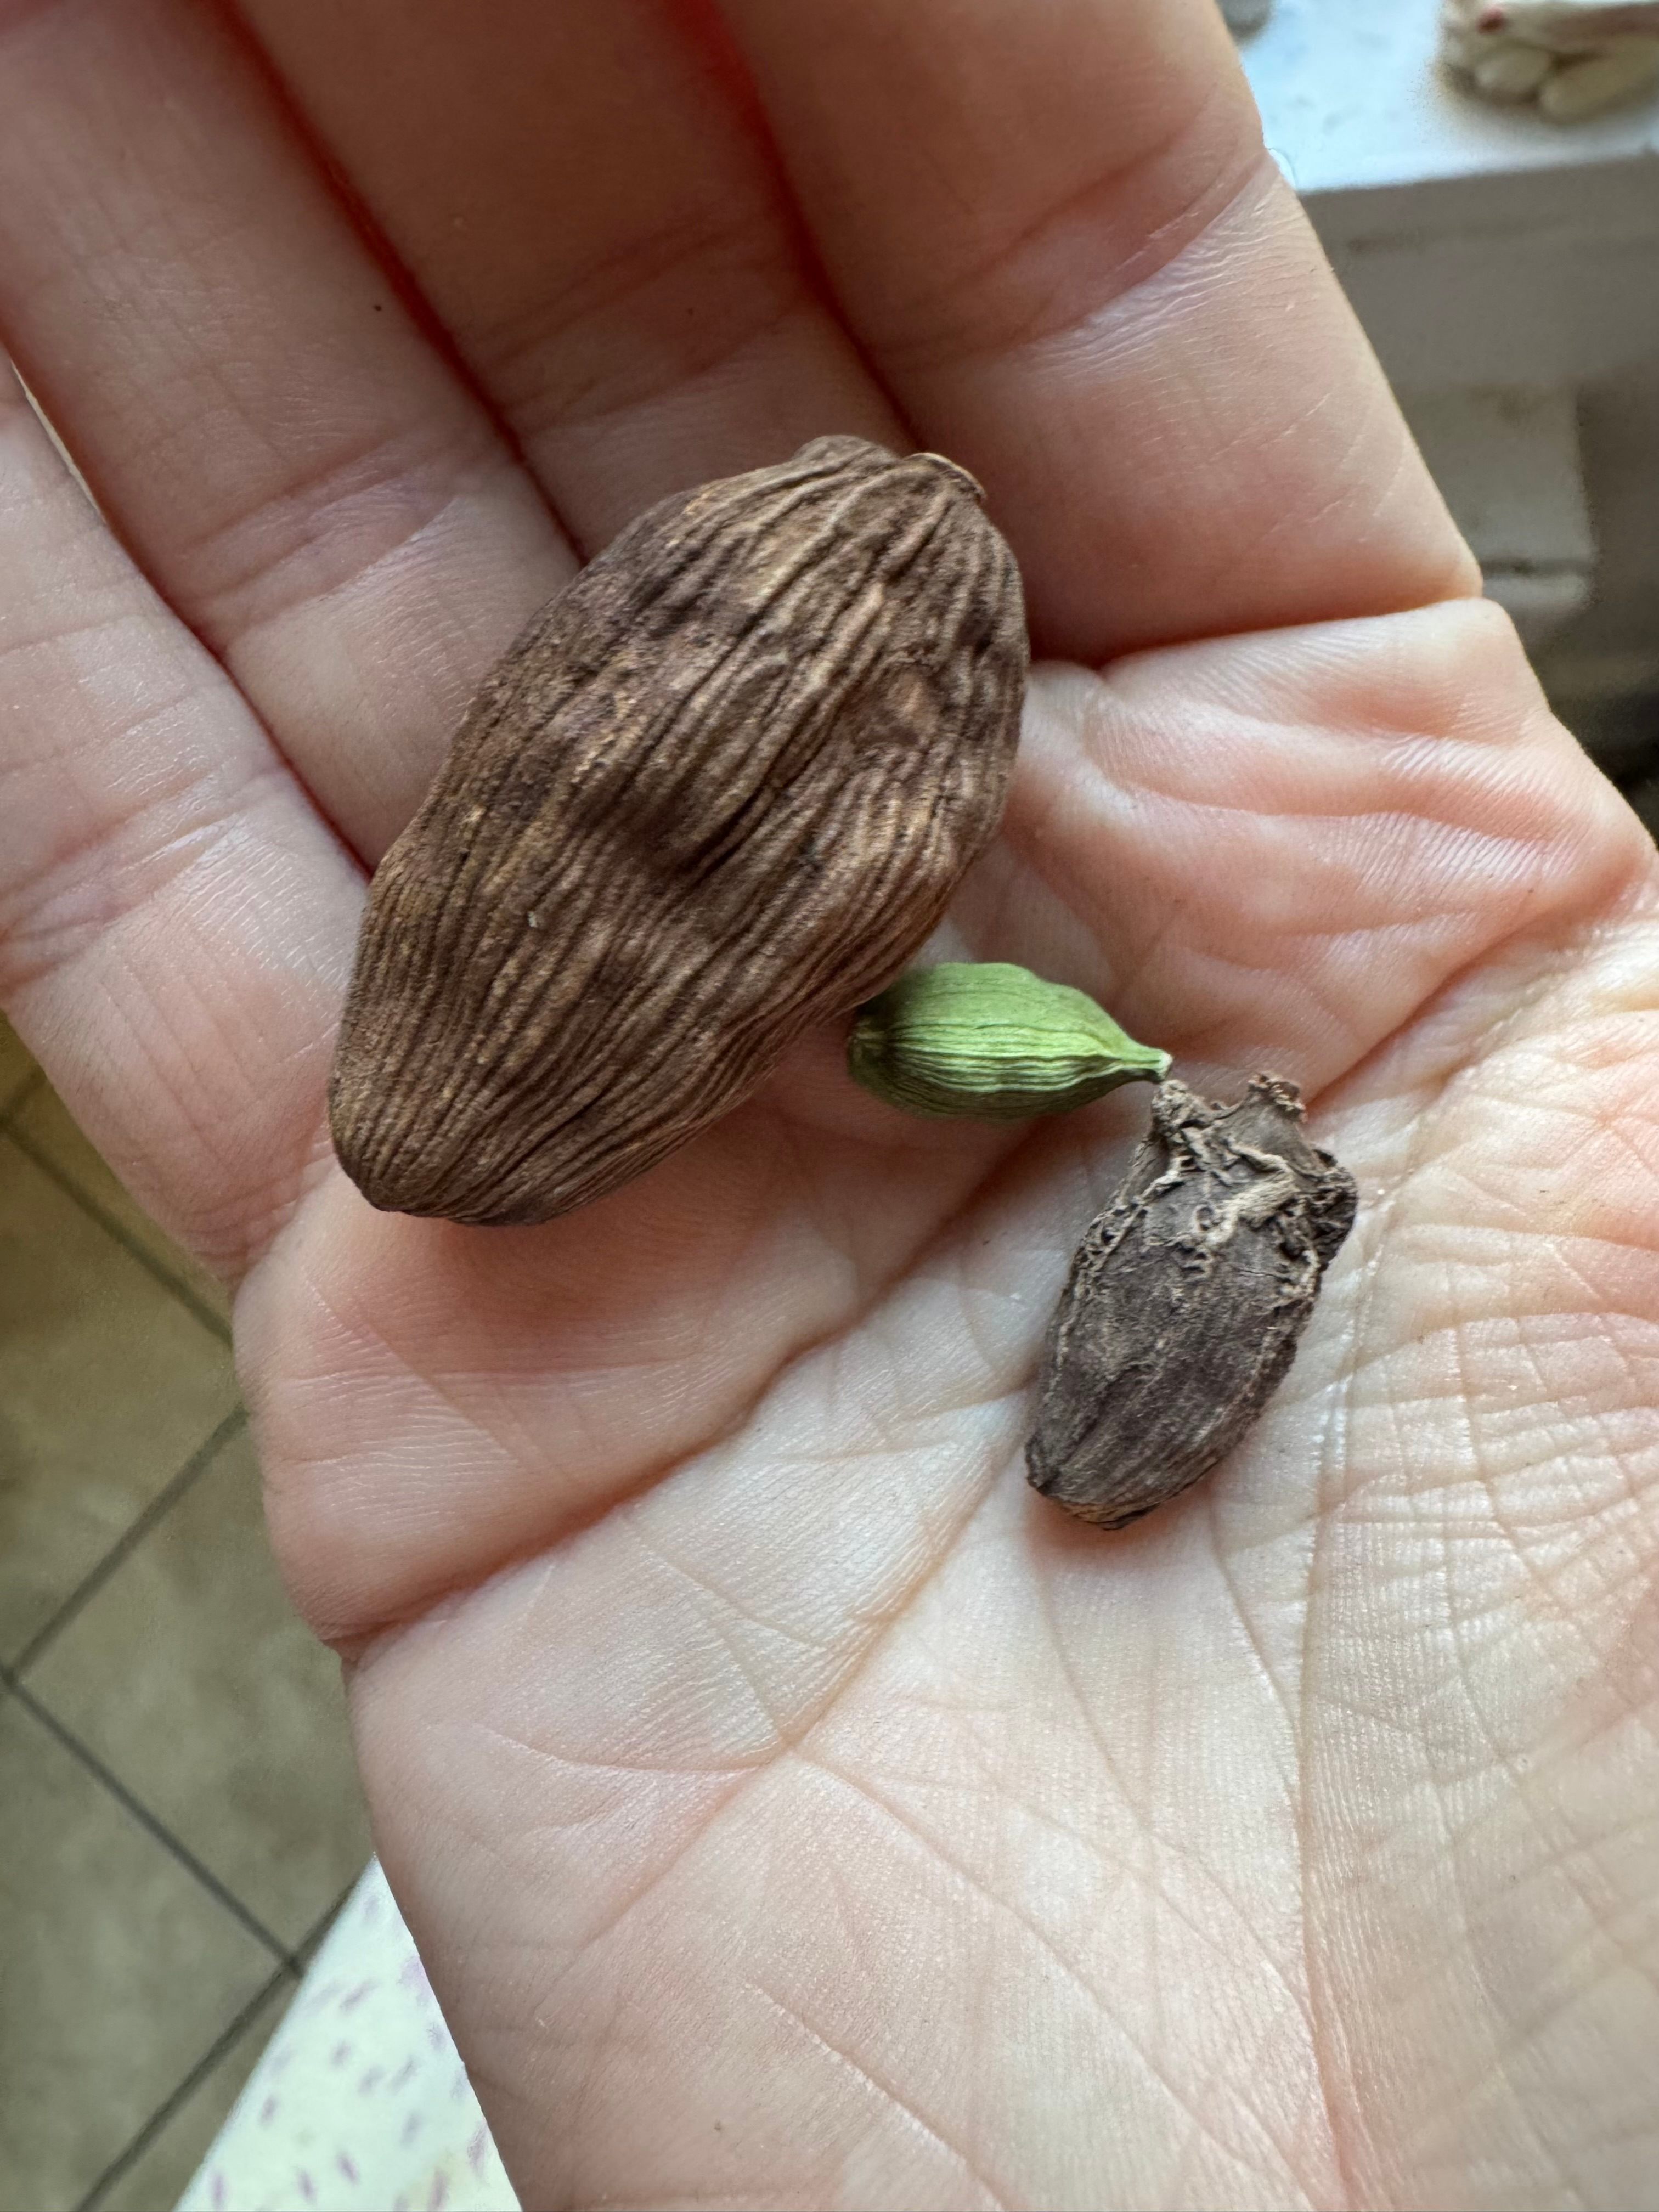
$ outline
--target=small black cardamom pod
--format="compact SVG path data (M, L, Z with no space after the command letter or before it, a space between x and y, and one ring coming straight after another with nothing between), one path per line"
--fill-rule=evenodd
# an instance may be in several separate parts
M1293 1084L1263 1073L1232 1107L1205 1100L1173 1079L1154 1093L1152 1128L1119 1191L1082 1240L1050 1329L1027 1462L1031 1485L1080 1518L1116 1528L1153 1510L1203 1476L1243 1437L1289 1368L1328 1264L1352 1228L1358 1197L1352 1176L1304 1135L1300 1095Z

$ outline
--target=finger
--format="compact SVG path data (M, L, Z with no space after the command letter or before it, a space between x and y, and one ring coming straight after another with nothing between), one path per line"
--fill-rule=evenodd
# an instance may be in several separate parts
M0 995L92 1137L144 1205L183 1241L228 1277L240 1274L289 1212L321 1156L319 1098L362 894L361 876L316 817L224 674L139 578L76 484L7 370L0 382Z
M1542 944L1569 941L1646 876L1652 849L1634 817L1551 713L1505 617L1473 599L1388 617L1172 647L1125 659L1098 677L1077 670L1038 671L1000 845L969 880L956 918L974 957L1009 957L1090 988L1136 1035L1176 1053L1192 1079L1231 1083L1240 1071L1271 1066L1316 1093L1355 1066L1458 975L1522 933Z
M283 118L268 83L211 10L167 0L86 0L84 4L0 15L0 330L116 526L166 598L228 667L311 790L357 850L375 858L422 793L479 671L574 565L556 528L483 411L433 351Z
M642 507L673 489L785 457L811 436L842 429L890 441L903 435L841 328L817 299L759 134L743 118L706 43L688 34L685 9L652 0L510 0L465 11L433 0L240 0L241 10L505 417L581 547L594 550Z
M1261 148L1258 118L1211 0L722 0L757 82L815 243L860 342L924 441L955 453L981 477L1022 560L1041 647L1091 662L1135 644L1407 607L1477 586L1463 551L1308 226Z

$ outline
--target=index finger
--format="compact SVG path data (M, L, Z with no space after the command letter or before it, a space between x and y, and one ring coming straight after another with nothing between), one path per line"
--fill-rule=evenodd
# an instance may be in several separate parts
M974 468L1023 562L1039 648L1091 661L1152 642L1402 609L1478 589L1478 574L1421 463L1368 346L1296 201L1263 149L1255 108L1212 0L720 0L759 89L793 188L855 336L921 437Z

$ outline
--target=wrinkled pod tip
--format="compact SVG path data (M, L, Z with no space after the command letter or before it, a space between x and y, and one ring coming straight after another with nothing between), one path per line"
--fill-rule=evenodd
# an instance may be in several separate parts
M981 508L986 505L986 494L981 482L963 465L945 456L931 451L915 453L908 457L911 461L927 465L967 489Z
M1158 1085L1152 1099L1152 1111L1154 1126L1168 1133L1188 1125L1207 1123L1213 1116L1218 1106L1176 1076L1167 1075ZM1264 1070L1250 1079L1247 1091L1272 1103L1296 1120L1304 1120L1306 1111L1297 1084Z
M1298 1085L1267 1072L1261 1072L1251 1079L1249 1087L1251 1091L1267 1099L1297 1120L1305 1118L1305 1109Z

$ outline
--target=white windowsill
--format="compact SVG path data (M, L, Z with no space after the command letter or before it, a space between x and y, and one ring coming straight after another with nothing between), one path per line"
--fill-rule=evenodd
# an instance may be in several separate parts
M1240 48L1262 115L1268 145L1304 196L1526 172L1576 172L1601 163L1659 161L1659 102L1652 101L1569 126L1552 124L1529 108L1499 109L1466 96L1443 77L1436 64L1437 0L1279 0L1273 18ZM1659 167L1647 179L1659 199Z
M1279 0L1273 19L1240 49L1262 114L1267 143L1297 188L1390 376L1404 392L1489 386L1576 387L1659 356L1659 104L1652 101L1572 126L1554 125L1532 110L1493 108L1462 94L1440 74L1436 58L1438 0Z
M1659 562L1649 517L1659 436L1659 102L1650 100L1571 126L1552 124L1534 110L1491 107L1459 91L1437 65L1439 0L1279 0L1271 21L1240 46L1271 149L1296 188L1498 597L1535 645L1565 623L1562 650L1576 657L1570 690L1588 702L1659 690ZM1594 465L1587 498L1578 425L1591 423ZM1587 628L1573 611L1593 598Z

